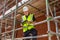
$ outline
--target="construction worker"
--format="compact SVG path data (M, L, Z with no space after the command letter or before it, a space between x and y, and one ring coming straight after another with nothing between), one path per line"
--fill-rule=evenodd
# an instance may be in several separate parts
M35 18L33 14L31 13L29 13L29 8L26 6L23 7L23 13L24 11L23 15L24 14L22 17L22 23L24 35L24 37L35 36L37 36L37 32L33 24L34 24ZM36 38L32 38L32 40L38 40ZM29 39L24 39L27 40L31 40Z

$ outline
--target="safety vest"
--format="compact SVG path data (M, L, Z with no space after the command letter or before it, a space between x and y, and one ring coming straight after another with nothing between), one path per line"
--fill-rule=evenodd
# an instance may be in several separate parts
M23 16L22 17L23 24L22 22L23 28L23 32L25 32L32 29L33 27L34 29L34 25L33 24L29 24L25 21L33 21L33 14L30 14L30 16L29 14L27 18L25 15Z

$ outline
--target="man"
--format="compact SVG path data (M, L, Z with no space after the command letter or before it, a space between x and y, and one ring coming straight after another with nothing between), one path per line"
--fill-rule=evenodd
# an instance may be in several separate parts
M24 37L35 36L37 36L37 32L33 24L34 24L35 19L33 14L28 12L30 11L29 10L27 6L24 6L23 9L24 14L23 12L24 15L22 17L22 23L24 35ZM36 38L32 38L32 40L38 40ZM27 40L31 40L29 39L24 39Z

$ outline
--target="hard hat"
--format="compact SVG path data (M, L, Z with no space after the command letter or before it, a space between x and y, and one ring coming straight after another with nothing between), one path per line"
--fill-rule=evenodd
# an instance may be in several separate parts
M29 10L27 6L24 6L23 9L23 11L28 11Z

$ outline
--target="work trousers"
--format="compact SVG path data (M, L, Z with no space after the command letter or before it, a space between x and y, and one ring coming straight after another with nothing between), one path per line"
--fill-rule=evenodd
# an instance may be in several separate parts
M27 32L24 32L24 37L35 36L37 36L37 30L35 29L30 29L32 30L28 30ZM32 39L33 40L37 40L37 38L32 38L28 39L24 39L24 40L28 40Z

